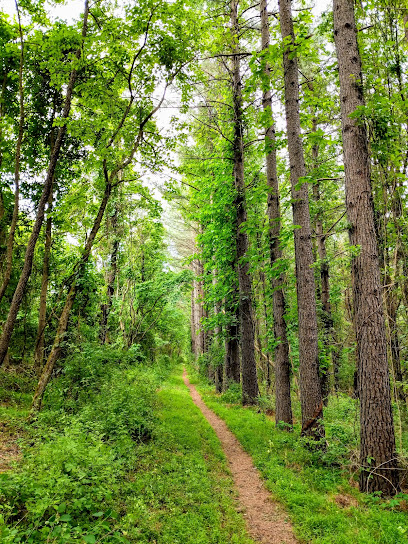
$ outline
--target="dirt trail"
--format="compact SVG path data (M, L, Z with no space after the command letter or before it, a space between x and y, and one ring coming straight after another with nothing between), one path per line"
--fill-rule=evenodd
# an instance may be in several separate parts
M221 443L229 465L238 493L238 499L246 520L248 531L253 539L263 544L297 544L290 522L285 520L285 515L273 501L269 492L265 489L257 470L254 466L251 458L243 449L241 445L222 419L221 419L205 405L196 389L189 381L185 369L182 378L189 389L194 402L199 408L216 433Z

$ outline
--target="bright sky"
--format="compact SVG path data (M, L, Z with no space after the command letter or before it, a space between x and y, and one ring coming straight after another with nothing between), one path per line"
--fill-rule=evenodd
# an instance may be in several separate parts
M78 19L84 8L84 0L66 0L65 5L60 4L51 8L50 13L53 18L60 18L69 21L76 19ZM309 3L313 6L313 10L315 14L321 14L330 4L332 0L313 0ZM0 9L10 14L15 14L15 0L0 0Z
M67 0L64 5L53 6L49 11L53 18L60 18L69 21L79 19L80 15L84 9L84 0ZM15 0L0 0L0 9L8 14L13 15L16 13Z

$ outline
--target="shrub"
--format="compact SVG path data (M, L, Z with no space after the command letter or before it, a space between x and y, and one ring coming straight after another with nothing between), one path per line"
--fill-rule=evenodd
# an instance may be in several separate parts
M154 411L156 400L156 384L150 373L132 370L125 372L115 371L110 378L102 386L98 395L93 398L81 412L80 416L85 426L100 433L106 440L113 440L131 436L133 440L145 440L151 437L155 423Z
M136 464L137 449L134 444L152 437L156 423L156 392L165 363L159 374L153 369L130 365L131 357L111 348L87 345L84 350L73 354L62 368L60 376L50 384L43 410L31 429L30 436L36 436L36 440L26 445L22 464L18 470L12 473L0 475L0 541L5 544L32 543L97 542L122 543L128 541L116 528L115 507L120 508L121 494L127 471Z

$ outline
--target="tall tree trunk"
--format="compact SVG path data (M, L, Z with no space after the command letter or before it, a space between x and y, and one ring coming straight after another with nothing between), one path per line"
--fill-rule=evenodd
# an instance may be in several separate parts
M5 221L6 216L6 212L4 204L4 195L0 188L0 277L3 277L3 272L4 268L3 266L4 256L6 252L7 238L6 219ZM0 168L1 166L1 156L0 158ZM1 123L1 117L0 120Z
M203 270L202 263L196 258L192 263L193 272L194 274L191 305L192 305L191 316L191 329L193 353L197 357L205 352L205 336L202 324L202 319L204 315L203 302L203 295L202 280L197 278L202 275Z
M313 188L313 196L317 206L317 211L315 221L315 229L317 250L320 263L319 267L320 271L320 298L322 306L323 336L324 353L327 360L330 352L331 336L333 325L333 321L331 313L329 274L329 266L323 229L323 223L322 214L320 209L321 203L320 182L315 181ZM329 369L327 365L323 367L319 363L319 372L323 402L327 405L329 393ZM315 154L316 145L313 150Z
M59 129L51 156L49 166L32 231L27 245L23 267L20 276L10 307L9 311L0 339L0 365L2 364L8 349L9 344L17 316L27 284L31 274L34 254L36 245L42 225L44 219L45 207L48 200L60 151L66 131L66 124L64 123ZM68 119L71 107L72 96L75 82L77 77L77 72L74 68L70 75L70 79L67 88L65 102L61 119L64 120ZM82 32L82 42L84 41L87 31L88 11L88 0L85 0L85 7ZM82 48L82 43L76 52L76 58L80 59Z
M218 357L216 360L215 377L215 381L216 391L221 394L223 387L223 382L224 368L221 360ZM215 352L217 355L220 350L221 352L221 327L218 325L215 326L212 341L215 347ZM214 317L218 316L221 312L221 303L217 301L214 305ZM216 286L217 282L217 273L216 269L213 269L213 286Z
M388 322L390 339L390 348L392 367L395 386L396 397L403 402L407 399L402 386L403 377L401 363L400 345L397 322L397 315L400 302L399 295L388 291L385 296Z
M102 305L101 326L100 336L101 344L106 344L109 342L108 327L108 319L113 304L114 288L117 272L119 244L119 240L117 231L118 209L116 206L111 222L113 237L114 237L110 262L110 268L107 280L107 302Z
M40 410L44 392L49 381L54 367L60 356L62 346L68 326L69 317L79 288L78 281L84 270L85 266L88 261L96 236L100 228L107 204L111 195L112 185L111 179L106 185L104 194L90 234L85 245L81 258L77 264L76 270L72 279L64 306L60 316L54 341L52 348L42 372L36 390L34 394L30 413L32 415Z
M43 365L44 357L44 342L46 322L47 296L49 278L50 264L50 259L52 240L52 216L51 218L53 193L51 188L48 204L45 234L45 242L43 264L40 298L39 316L38 323L37 336L35 345L34 362L34 366L37 376L40 376Z
M249 264L246 259L248 247L248 238L247 233L243 231L242 226L247 220L245 195L244 168L243 125L243 114L240 63L238 40L240 32L238 21L238 0L231 0L231 37L233 44L233 53L237 53L232 57L233 91L234 133L233 149L234 163L233 173L236 195L235 204L237 212L237 230L236 234L238 269L239 287L239 307L241 331L241 344L242 398L243 404L255 404L259 394L255 356L255 345L251 285L251 278L249 272Z
M283 274L272 274L274 334L275 344L275 371L276 423L282 422L292 425L293 421L291 403L289 345L288 344L286 323L284 318L285 312L285 298L283 289L284 279ZM263 84L263 109L268 115L270 123L265 132L266 162L266 172L269 191L268 196L269 237L270 251L270 259L272 268L277 265L282 257L282 251L280 245L281 220L280 211L279 184L277 170L276 146L275 129L272 110L272 97L270 87L271 66L266 61L264 70L265 80ZM262 0L260 4L262 35L262 50L266 52L269 48L270 35L267 5L267 0Z
M225 379L224 388L228 387L231 383L240 383L240 360L239 337L239 308L238 304L231 304L231 300L229 305L226 301L226 312L233 315L232 320L227 327L225 345L225 357L224 361L225 373ZM230 309L235 306L235 311Z
M333 366L334 386L337 391L338 383L339 361L340 357L337 345L337 335L334 326L330 298L330 270L326 247L326 237L323 230L323 225L322 214L320 209L321 201L320 182L316 180L313 189L313 196L318 208L316 219L316 234L318 255L320 263L320 284L321 282L320 296L322 307L322 314L325 353L327 358L331 355ZM320 368L319 371L321 383L322 395L324 404L327 405L330 387L329 376L329 368Z
M330 374L328 364L330 353L332 359L333 365L334 385L336 390L338 389L338 378L339 356L337 345L337 336L334 326L330 298L330 274L329 261L327 257L326 242L326 236L323 227L323 213L322 209L320 181L318 179L314 181L313 190L313 197L316 204L315 228L317 252L320 263L320 290L319 294L322 307L323 335L324 352L327 360L326 366L319 365L319 373L320 377L322 394L324 404L327 406L330 388L330 382L329 378ZM312 150L313 163L314 168L318 168L319 145L315 144ZM313 132L316 132L318 128L318 122L315 117L313 120ZM313 91L313 85L310 81L309 88Z
M314 272L312 267L314 262L313 257L308 191L308 185L305 179L306 171L300 125L298 67L291 9L291 0L279 0L281 34L284 44L283 64L284 68L285 100L286 117L293 209L294 235L299 331L299 366L302 421L302 435L318 438L324 437L323 416L323 406L318 369L318 337Z
M204 354L206 351L206 336L205 331L203 325L203 319L205 316L204 302L204 298L203 279L199 279L197 282L197 312L198 342L198 346L199 354ZM197 262L197 271L198 275L202 278L204 270L203 263L199 259Z
M263 270L261 272L262 290L263 306L263 310L265 325L266 330L268 330L268 326L269 322L267 305L266 298L267 300L266 289L266 285L265 274ZM266 375L267 387L270 388L271 386L271 364L270 355L268 347L268 341L266 341L267 345L266 354Z
M193 282L191 292L191 323L190 321L191 329L191 349L194 356L197 357L198 353L197 346L196 313L196 309L195 296L196 292L195 279Z
M13 253L15 234L19 212L20 175L21 150L25 116L24 105L23 68L24 62L24 44L19 11L18 4L16 3L19 25L20 47L19 78L19 122L18 135L16 147L15 163L14 182L15 186L13 214L6 246L6 260L3 278L0 288L0 303L4 296L10 280L12 272ZM1 364L8 349L8 344L3 356L0 360Z
M384 316L383 312L378 248L374 220L374 215L367 136L364 124L349 116L364 104L360 55L358 45L353 0L334 0L334 34L339 67L341 112L347 212L351 245L359 248L359 254L352 259L352 275L357 346L358 382L360 405L360 462L361 466L360 481L360 491L380 491L387 495L393 495L399 487L388 365Z

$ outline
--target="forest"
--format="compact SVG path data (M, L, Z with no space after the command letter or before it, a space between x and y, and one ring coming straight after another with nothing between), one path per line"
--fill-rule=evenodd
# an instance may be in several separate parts
M165 544L400 544L408 541L408 0L81 0L3 0L0 15L0 543Z

